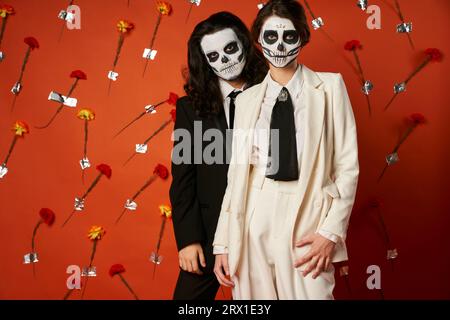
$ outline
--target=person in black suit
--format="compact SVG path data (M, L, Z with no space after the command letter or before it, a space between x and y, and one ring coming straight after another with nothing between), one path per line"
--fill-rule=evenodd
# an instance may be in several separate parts
M213 241L221 206L227 183L228 164L230 157L226 150L231 146L230 131L233 127L234 117L234 99L243 90L262 81L268 70L263 56L252 44L250 33L244 23L236 16L227 12L220 12L197 24L188 42L188 74L185 89L187 96L180 98L177 103L174 137L174 146L172 154L172 175L173 179L170 189L173 223L179 256L180 271L173 297L175 300L214 299L219 288L219 284L213 272L214 264ZM205 133L215 137L209 141L203 141L202 137Z

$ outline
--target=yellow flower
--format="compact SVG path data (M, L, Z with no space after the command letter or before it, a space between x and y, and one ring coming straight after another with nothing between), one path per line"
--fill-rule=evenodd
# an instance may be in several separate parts
M90 121L95 119L95 112L88 108L83 108L85 109L81 109L77 114L77 117L82 120L86 120Z
M25 122L21 121L16 121L12 129L14 131L15 135L23 137L25 134L29 133L29 127Z
M162 15L167 15L167 16L171 14L172 10L172 6L168 3L164 1L158 1L156 5L157 7L158 12Z
M99 240L104 236L105 232L106 232L104 228L100 226L92 226L89 231L88 236L89 239L92 240Z
M165 217L170 219L172 216L172 210L170 206L164 205L160 205L159 207L161 216L163 216L164 215Z
M0 8L0 16L1 18L5 18L9 15L14 15L15 13L15 11L13 7L9 5L2 5Z
M124 20L120 20L117 24L117 28L119 32L124 33L130 32L130 31L134 29L134 24L128 21Z

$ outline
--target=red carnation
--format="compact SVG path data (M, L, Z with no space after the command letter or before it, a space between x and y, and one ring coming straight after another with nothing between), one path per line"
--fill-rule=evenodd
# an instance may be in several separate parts
M442 54L440 50L436 48L429 48L425 50L425 54L429 56L431 61L435 62L439 62L442 61Z
M40 216L43 222L49 226L52 226L55 220L55 216L54 212L50 209L46 208L42 208L39 213Z
M112 265L109 271L109 275L112 277L119 274L124 273L126 271L123 265L121 264L116 264Z
M81 80L87 80L87 74L80 70L75 70L71 72L70 76L71 78L75 78Z
M101 164L99 165L95 168L99 171L109 179L110 179L112 174L112 170L111 167L106 164Z
M26 37L24 40L24 42L32 49L30 50L38 49L39 47L39 43L36 38L32 37Z
M123 265L121 264L116 264L112 265L109 271L109 275L112 277L115 277L113 276L118 275L123 284L124 284L129 291L134 297L137 300L139 300L139 298L132 288L126 280L122 274L123 273L126 271Z
M159 176L160 178L164 180L167 179L167 178L169 174L168 170L164 165L160 164L158 164L155 168L153 173Z
M420 125L426 123L426 119L424 115L419 113L412 113L406 120L414 126Z
M179 97L177 94L171 92L169 96L169 98L167 102L171 105L176 105L177 101Z
M345 43L344 49L349 51L353 51L357 49L361 49L362 47L359 40L352 40Z

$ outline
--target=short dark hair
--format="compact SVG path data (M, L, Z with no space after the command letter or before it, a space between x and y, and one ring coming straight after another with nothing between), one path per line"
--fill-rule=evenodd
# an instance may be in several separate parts
M254 41L258 42L262 27L268 17L277 16L291 20L301 39L301 47L303 47L310 42L310 32L304 8L297 0L270 0L259 12L252 26L251 31Z
M211 16L207 19L199 23L195 28L188 42L188 72L186 81L184 88L193 105L195 110L202 116L207 116L218 114L223 108L223 99L219 84L218 76L214 72L210 66L201 48L201 40L206 35L215 33L224 29L230 28L234 31L241 42L246 56L246 64L240 76L245 83L247 88L261 82L267 74L268 68L267 64L262 54L254 45L250 32L244 23L236 16L228 12L219 12Z

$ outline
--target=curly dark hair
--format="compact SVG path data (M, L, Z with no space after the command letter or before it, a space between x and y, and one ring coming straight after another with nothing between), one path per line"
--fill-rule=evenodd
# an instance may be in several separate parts
M259 12L252 26L251 31L253 39L256 43L258 41L262 27L268 17L275 16L273 15L291 20L301 39L301 47L306 46L310 40L310 31L303 6L297 0L270 0Z
M243 49L246 56L246 65L240 77L246 84L246 88L262 82L268 70L267 64L261 52L253 44L250 32L243 22L236 16L228 12L220 12L211 16L207 19L199 23L195 28L188 42L188 68L184 87L185 91L193 105L194 109L202 116L211 116L220 113L223 108L223 99L219 84L219 79L210 66L201 48L201 41L204 36L210 34L229 28L233 30L243 45Z

